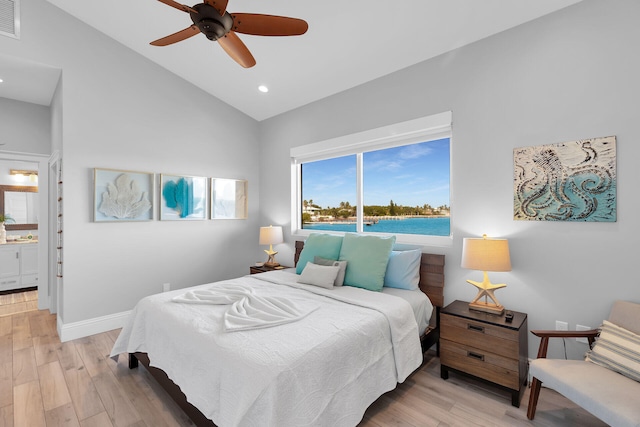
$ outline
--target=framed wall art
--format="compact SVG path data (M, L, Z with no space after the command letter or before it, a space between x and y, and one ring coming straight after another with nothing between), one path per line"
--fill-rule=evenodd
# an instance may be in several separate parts
M161 207L160 205L160 220L203 220L207 219L208 211L208 178L202 177L161 174L160 181Z
M154 220L154 202L155 174L151 173L121 170L104 169L94 168L94 201L93 216L94 222L148 221Z
M533 221L574 221L597 222L615 222L617 218L616 136L609 136L575 141L557 144L518 148L514 149L514 219Z
M244 180L230 179L212 178L211 183L211 219L246 219L248 216L248 205L247 201L248 189L248 181Z

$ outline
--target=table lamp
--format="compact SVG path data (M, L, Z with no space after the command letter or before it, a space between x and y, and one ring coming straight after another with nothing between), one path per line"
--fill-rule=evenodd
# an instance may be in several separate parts
M488 239L485 233L482 238L463 238L463 245L461 267L464 268L483 271L483 282L468 280L466 281L478 288L478 293L474 299L469 304L469 308L475 310L501 315L505 308L498 301L494 294L495 289L506 287L506 284L491 284L486 271L493 271L500 272L511 271L511 267L508 243L507 239ZM484 296L484 301L479 300ZM488 301L489 298L493 302Z
M278 252L273 250L273 244L278 244L283 242L283 235L281 226L274 227L271 225L267 227L260 227L260 231L259 242L260 245L269 245L269 249L264 251L268 254L268 259L264 266L272 267L276 267L280 265L275 260L275 256Z

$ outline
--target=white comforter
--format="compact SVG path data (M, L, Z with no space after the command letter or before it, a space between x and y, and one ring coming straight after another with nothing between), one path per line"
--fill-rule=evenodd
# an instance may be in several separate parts
M330 290L296 283L297 275L288 272L275 271L196 287L209 290L235 283L251 289L257 295L277 295L292 301L299 309L311 313L297 321L267 328L225 332L223 324L224 313L228 307L223 305L185 304L172 301L174 297L184 294L186 289L147 297L138 303L113 348L112 357L121 353L138 351L148 353L152 365L162 369L184 392L188 401L219 426L272 426L276 427L325 426L354 426L361 420L366 408L382 394L392 389L422 363L418 329L411 307L401 298L351 287L343 287Z

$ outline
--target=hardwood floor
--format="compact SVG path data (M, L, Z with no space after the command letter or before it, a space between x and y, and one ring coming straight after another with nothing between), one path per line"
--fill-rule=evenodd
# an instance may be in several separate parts
M128 369L126 357L121 357L117 363L107 357L119 331L112 331L68 342L61 343L56 332L56 317L47 311L29 311L0 317L0 427L76 426L87 427L122 427L193 426L191 422L169 398L142 366L133 370ZM429 352L425 364L404 383L377 400L367 411L359 427L501 426L606 426L604 424L565 398L550 390L542 389L535 421L531 422L526 419L527 390L520 408L511 407L509 395L452 373L446 382L439 377L439 359Z
M37 290L29 290L24 292L6 293L0 294L0 316L9 315L22 312L37 310L38 308L38 294Z

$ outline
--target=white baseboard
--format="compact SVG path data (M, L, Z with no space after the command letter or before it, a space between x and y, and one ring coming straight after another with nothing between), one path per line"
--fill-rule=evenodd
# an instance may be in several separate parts
M130 315L131 311L124 312L109 315L85 320L83 321L63 324L59 316L58 318L57 327L61 342L64 342L116 329L121 328Z

